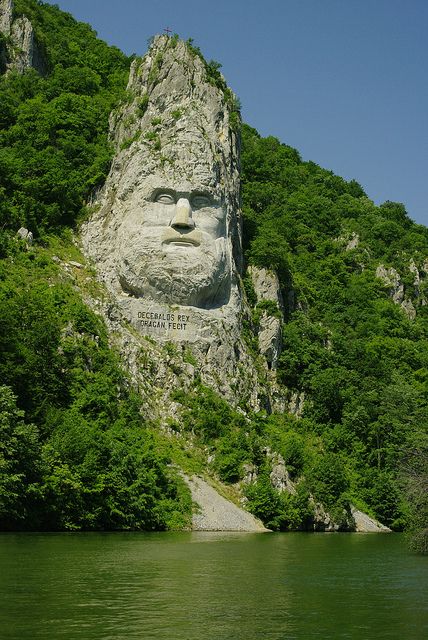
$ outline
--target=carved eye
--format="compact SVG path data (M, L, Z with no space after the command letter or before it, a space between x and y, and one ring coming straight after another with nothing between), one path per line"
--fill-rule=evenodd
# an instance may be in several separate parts
M197 195L192 198L192 206L196 208L198 208L207 207L211 205L211 200L209 196L203 195Z
M175 201L172 195L167 193L160 193L156 196L155 201L157 202L168 205L175 204Z

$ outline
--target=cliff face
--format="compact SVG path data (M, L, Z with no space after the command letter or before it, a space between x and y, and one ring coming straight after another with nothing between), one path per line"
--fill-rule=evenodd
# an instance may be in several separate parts
M0 64L3 71L8 72L13 70L22 73L29 68L34 68L41 74L45 73L46 67L35 37L33 26L26 16L14 17L14 9L13 0L0 0L0 33L4 37L3 45L0 49Z
M187 43L159 35L143 60L134 60L128 84L129 101L112 114L110 133L116 152L106 184L93 203L94 213L82 229L83 248L95 265L98 275L111 294L119 323L126 320L134 329L134 335L148 338L150 345L176 344L180 352L190 351L194 360L194 375L220 392L231 402L259 408L261 391L259 375L254 360L242 338L243 320L250 315L241 284L242 257L239 170L239 138L236 131L239 120L235 98L218 72L210 76L210 68ZM278 352L278 327L263 326L263 351L269 362L274 362ZM159 385L165 386L160 376Z
M207 64L188 43L159 35L144 58L133 61L128 84L128 98L110 117L110 137L116 151L106 183L91 201L92 213L81 229L82 250L93 265L106 295L87 300L106 321L110 337L144 402L146 415L174 439L182 437L181 446L192 448L192 438L201 434L181 435L173 428L185 420L186 400L178 401L176 392L201 393L200 382L214 390L241 413L243 438L251 410L301 413L304 393L290 396L278 382L276 373L281 352L285 304L276 273L253 266L248 269L245 290L242 279L243 257L241 240L239 115L236 100L215 66ZM238 510L227 511L222 500L195 478L188 480L194 498L201 506L202 516L193 520L195 528L246 528L260 531L260 523L247 521ZM260 453L260 465L271 469L270 484L278 492L296 493L282 457L266 446ZM323 530L352 529L355 525L351 512L342 512L342 525L336 524L324 508L311 498L313 528ZM257 482L257 468L249 465L250 485ZM237 500L242 485L235 485Z

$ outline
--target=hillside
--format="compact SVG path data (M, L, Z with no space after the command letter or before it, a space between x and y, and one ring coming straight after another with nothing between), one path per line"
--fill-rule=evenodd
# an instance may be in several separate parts
M190 525L191 497L176 468L210 477L237 499L243 496L249 509L271 529L306 529L323 520L345 530L349 525L352 504L394 529L425 527L426 506L419 490L425 474L427 409L428 230L412 221L401 203L387 202L377 208L356 181L348 182L312 162L302 162L298 152L272 137L264 138L246 124L242 126L243 289L244 309L240 336L257 381L257 399L248 397L237 382L235 398L199 376L199 355L176 347L142 342L146 366L143 377L157 381L140 394L103 321L86 303L109 298L74 243L81 222L88 218L87 204L107 177L115 150L109 132L109 115L114 107L126 113L130 130L134 96L125 88L131 59L97 39L95 32L58 9L34 0L15 1L15 15L25 14L32 23L44 73L28 68L23 73L12 69L0 77L0 252L1 430L0 521L2 529L42 529L181 528ZM203 62L208 83L226 95L232 113L238 113L215 63ZM278 281L278 298L259 295L256 273ZM275 325L281 333L273 356L263 345L266 328ZM156 414L148 400L162 387L166 388ZM15 237L20 226L34 233L34 243ZM133 134L119 142L124 155L133 143ZM238 133L240 119L235 114L229 125ZM193 56L201 55L191 42L186 44ZM11 42L4 36L0 44L6 52ZM139 96L139 118L146 116ZM151 115L153 130L160 125ZM162 138L157 132L150 143Z

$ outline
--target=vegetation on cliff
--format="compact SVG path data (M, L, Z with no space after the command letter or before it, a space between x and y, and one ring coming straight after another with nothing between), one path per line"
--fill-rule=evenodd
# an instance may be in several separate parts
M109 348L105 329L99 319L88 309L52 257L70 259L70 240L56 241L49 234L60 234L75 224L92 189L104 180L112 156L108 141L108 117L113 106L124 94L130 59L96 38L95 31L52 6L31 0L17 0L14 10L30 18L51 70L43 79L31 68L23 75L12 73L0 78L0 257L0 434L0 529L151 529L182 528L189 524L191 505L189 492L168 465L171 460L160 454L155 434L143 420L139 398L132 392L115 356ZM14 237L21 224L31 229L38 241L32 248Z
M124 93L130 60L115 47L110 47L96 37L96 33L87 25L76 22L72 16L61 11L56 7L32 0L16 0L15 14L24 14L31 20L39 43L43 49L49 71L45 78L31 68L24 74L11 73L1 78L0 93L0 230L26 225L40 236L47 230L57 230L64 225L73 225L92 189L103 182L107 174L111 157L111 150L108 144L108 118L113 107Z
M388 202L376 208L356 182L347 182L311 162L302 162L297 151L271 137L262 139L253 128L243 127L243 193L246 253L249 262L277 270L288 306L283 336L283 348L278 367L278 378L290 389L305 396L304 412L292 429L305 436L319 437L322 444L319 465L328 455L330 468L336 464L344 473L343 485L351 496L361 500L383 523L400 528L405 521L407 508L400 491L397 474L407 450L418 446L427 423L428 308L425 304L427 281L416 285L412 263L425 278L428 229L411 221L402 204ZM389 289L375 274L379 264L395 268L404 283L404 296L411 300L418 314L413 318L392 300Z
M249 508L273 529L305 528L311 518L310 495L325 506L338 522L347 517L351 501L393 528L414 525L419 547L426 547L426 494L418 490L426 480L427 368L428 362L426 284L428 229L412 222L402 204L389 202L375 207L355 181L348 182L311 162L303 162L297 151L244 125L242 162L245 254L247 263L276 270L287 304L283 335L283 349L277 368L278 381L291 393L305 399L302 415L260 413L243 415L199 383L191 394L177 393L176 401L183 405L182 420L175 428L195 435L195 442L212 455L211 470L227 483L241 482L249 468L257 470L257 480L246 489ZM0 363L0 527L5 528L165 528L185 525L191 509L188 493L158 450L156 433L144 422L140 405L108 344L105 330L97 317L89 311L51 256L71 249L66 230L76 225L93 188L103 183L112 157L107 138L109 112L123 98L130 59L97 39L95 32L55 7L33 0L16 0L15 10L30 17L50 70L43 79L34 70L0 77L0 347L2 355ZM417 312L415 317L391 299L391 289L375 275L380 264L399 273L405 298ZM282 456L297 493L279 493L271 484L272 451ZM38 245L29 248L13 236L22 224L34 232ZM209 63L214 80L220 81L217 65Z

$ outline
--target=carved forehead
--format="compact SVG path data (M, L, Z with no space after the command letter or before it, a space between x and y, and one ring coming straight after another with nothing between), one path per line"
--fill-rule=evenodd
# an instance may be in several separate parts
M220 184L208 179L203 179L199 176L188 176L184 177L167 175L159 166L148 175L141 173L137 180L127 183L124 175L117 193L118 199L122 201L131 200L150 200L151 196L156 192L165 191L176 193L183 197L196 193L207 194L219 201L223 201L225 193Z

